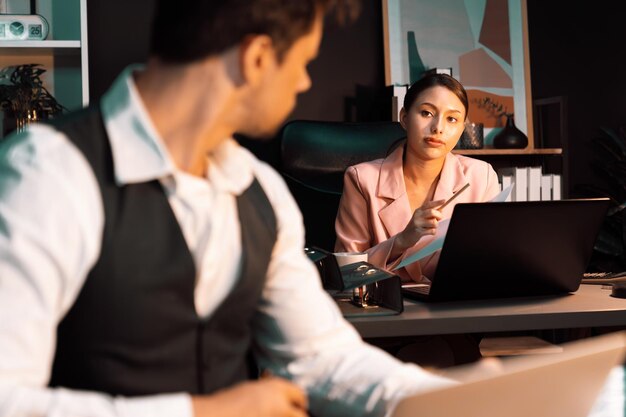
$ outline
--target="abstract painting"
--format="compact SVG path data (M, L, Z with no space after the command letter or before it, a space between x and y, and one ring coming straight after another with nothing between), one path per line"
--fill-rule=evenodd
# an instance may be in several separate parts
M435 68L451 68L453 76L463 84L468 93L470 104L469 117L472 122L485 124L486 145L500 129L506 120L503 113L513 113L517 127L532 140L532 115L526 15L526 0L383 0L386 85L408 85L417 79L427 70Z

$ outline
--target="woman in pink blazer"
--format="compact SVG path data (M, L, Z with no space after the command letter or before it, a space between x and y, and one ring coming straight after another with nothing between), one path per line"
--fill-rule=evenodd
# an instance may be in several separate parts
M335 224L337 237L335 252L367 252L369 262L383 268L391 269L403 259L419 250L432 241L437 229L438 222L451 216L455 203L488 201L499 193L499 185L496 173L489 163L450 153L462 135L468 108L468 98L463 86L451 76L440 74L426 75L412 85L407 93L399 120L407 133L407 140L384 158L348 167L344 177L344 188ZM433 275L439 256L439 252L396 271L404 280L421 281ZM441 211L437 208L468 182L470 187Z

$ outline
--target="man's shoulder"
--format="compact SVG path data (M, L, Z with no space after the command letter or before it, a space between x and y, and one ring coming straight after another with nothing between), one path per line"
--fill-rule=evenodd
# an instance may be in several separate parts
M63 135L54 127L47 124L40 123L32 125L25 131L8 135L0 144L0 163L4 164L11 163L20 163L35 164L39 160L55 153L67 151L68 144Z
M288 188L284 180L278 171L268 163L260 159L249 150L239 144L236 151L240 157L246 160L254 176L259 182L273 205L282 198L281 198L284 193L289 193Z

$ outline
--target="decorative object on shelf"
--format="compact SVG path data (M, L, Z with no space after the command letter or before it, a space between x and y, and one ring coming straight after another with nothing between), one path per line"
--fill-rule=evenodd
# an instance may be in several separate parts
M49 30L49 26L47 21L43 16L34 14L29 15L23 14L0 14L0 40L10 41L33 40L43 40L47 38Z
M497 101L488 96L472 99L471 101L476 104L478 108L483 109L488 113L495 119L499 121L501 117L507 114L508 107Z
M468 118L465 123L465 128L455 148L456 149L482 149L484 145L484 127L483 123L471 123Z
M46 71L40 64L26 64L7 67L0 70L0 110L4 111L5 118L4 123L5 129L13 124L18 132L23 130L32 122L52 117L63 112L65 108L55 99L45 87L41 78Z
M482 98L473 100L477 105L480 108L484 109L494 117L498 119L505 115L506 119L505 126L494 136L493 143L494 148L501 149L522 149L528 147L528 137L520 130L515 125L514 118L514 114L509 112L508 111L507 107L489 97Z
M505 115L507 118L505 127L495 136L493 142L494 148L503 149L520 149L528 147L528 138L524 133L515 126L513 113L506 113Z

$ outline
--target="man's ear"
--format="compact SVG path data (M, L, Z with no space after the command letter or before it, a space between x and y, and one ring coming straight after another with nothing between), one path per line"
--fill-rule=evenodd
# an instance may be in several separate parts
M240 57L241 73L245 82L251 85L257 85L268 70L275 67L277 62L276 52L271 38L266 35L250 35L243 40L240 46Z
M402 127L406 130L407 130L407 124L406 119L408 115L404 107L403 107L400 112L399 119L400 122Z

